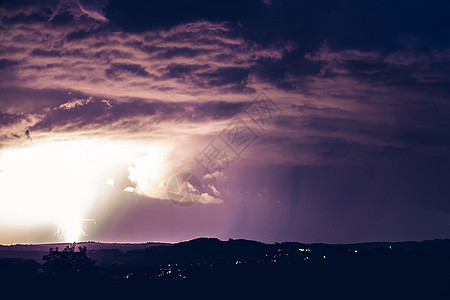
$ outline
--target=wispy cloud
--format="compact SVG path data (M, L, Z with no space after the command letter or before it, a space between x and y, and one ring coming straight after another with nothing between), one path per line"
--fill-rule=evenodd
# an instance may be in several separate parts
M188 153L202 150L193 147L220 133L232 117L238 113L254 98L257 90L263 89L283 108L283 116L272 124L270 130L248 154L259 151L264 153L262 157L279 163L304 164L343 159L328 152L327 148L336 145L369 153L410 147L413 135L423 143L437 140L421 138L426 135L446 134L441 124L432 120L416 117L426 105L421 99L421 91L415 90L417 85L436 90L428 101L432 101L441 120L449 109L441 92L448 80L447 63L450 59L449 50L443 47L423 52L412 43L395 50L334 46L332 42L321 40L314 49L301 50L299 43L288 40L258 43L248 38L238 23L201 20L135 32L117 29L102 14L105 2L89 4L73 1L60 1L51 5L2 8L0 59L1 76L0 90L11 99L0 102L2 140L14 139L13 134L31 129L35 138L50 132L68 134L101 134L163 140L182 140L187 136L198 142L190 144ZM70 22L59 20L63 15L72 16ZM412 120L420 123L421 133L414 126ZM205 174L207 179L218 174Z

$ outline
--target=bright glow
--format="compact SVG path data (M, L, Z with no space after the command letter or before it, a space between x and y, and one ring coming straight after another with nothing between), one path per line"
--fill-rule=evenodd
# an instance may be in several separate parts
M98 199L104 189L108 188L104 182L114 187L115 183L114 177L130 168L130 180L136 183L136 189L146 194L152 194L151 188L155 182L161 183L165 156L164 148L153 145L136 144L131 142L115 141L100 139L85 139L83 140L69 140L31 141L24 147L3 149L0 153L0 209L0 226L5 226L17 228L29 228L37 225L54 224L56 235L66 242L77 242L83 234L83 224L87 219L96 218L90 214L90 209Z
M144 156L137 161L134 165L129 167L129 179L137 185L136 190L137 193L151 197L158 197L161 191L163 186L161 185L162 181L161 174L163 173L164 163L163 156L164 158L164 149L156 147L147 150ZM128 188L126 191L130 191Z

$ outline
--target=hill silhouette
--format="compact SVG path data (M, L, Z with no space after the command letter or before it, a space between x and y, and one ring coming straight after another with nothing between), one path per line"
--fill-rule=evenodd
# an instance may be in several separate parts
M200 238L173 244L147 244L140 246L124 248L119 246L115 249L111 245L77 249L73 244L69 265L57 263L57 276L49 276L45 265L30 259L18 258L0 258L0 280L11 283L7 286L25 284L38 290L44 287L75 289L81 286L104 296L119 297L149 293L149 287L152 295L184 296L205 293L233 296L233 291L254 296L284 297L289 295L312 296L316 298L339 297L372 299L403 299L407 297L421 297L429 299L449 299L450 293L447 287L450 279L450 240L438 240L418 242L342 244L338 245L322 244L307 244L292 242L269 244L247 240L233 240L223 241L213 238ZM66 274L78 272L79 266L89 267L89 271L75 277ZM49 249L45 255L48 263L48 257L56 254ZM28 252L32 252L33 245L28 245ZM19 251L19 256L27 251ZM12 257L14 251L9 250Z

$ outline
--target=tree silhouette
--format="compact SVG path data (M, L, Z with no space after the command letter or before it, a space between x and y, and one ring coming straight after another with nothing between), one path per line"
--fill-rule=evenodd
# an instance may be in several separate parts
M50 275L67 275L82 274L91 273L97 270L97 268L95 265L95 261L90 259L87 255L87 247L78 247L79 251L75 251L75 243L68 245L63 251L59 251L56 246L56 249L50 248L50 253L42 258L45 261L43 265L45 272Z

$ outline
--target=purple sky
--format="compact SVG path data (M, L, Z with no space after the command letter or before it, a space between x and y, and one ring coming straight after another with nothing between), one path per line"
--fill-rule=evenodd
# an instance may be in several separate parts
M450 151L450 23L445 2L377 1L267 1L146 1L126 1L1 1L0 9L0 243L50 242L69 239L69 231L79 231L78 239L116 242L179 241L201 236L252 239L266 242L287 241L338 243L389 240L393 241L450 238ZM194 205L185 208L175 205L167 191L174 176L183 172L193 173L200 181L200 186L189 184L184 189L196 196ZM212 141L232 161L220 170L203 171L194 161L201 158ZM235 116L246 124L239 157L224 143L233 131ZM272 113L261 128L244 112L268 104Z

